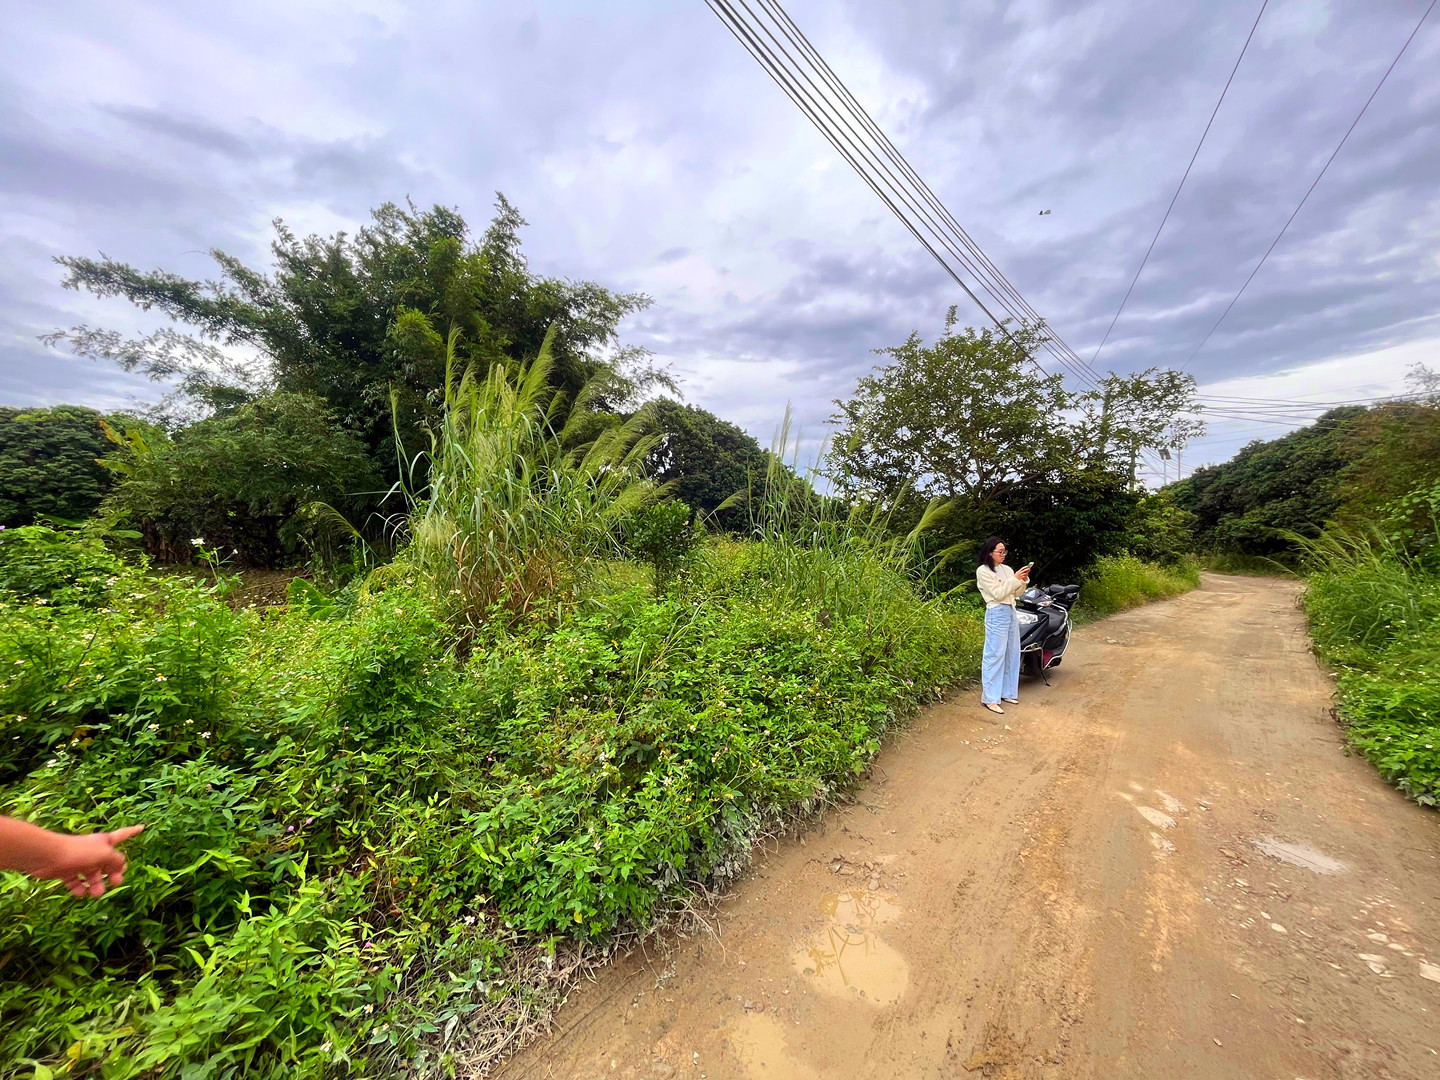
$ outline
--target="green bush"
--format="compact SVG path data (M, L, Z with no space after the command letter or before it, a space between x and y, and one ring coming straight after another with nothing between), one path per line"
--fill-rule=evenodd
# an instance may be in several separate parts
M320 398L308 394L272 393L246 403L230 413L209 417L169 434L160 429L129 425L123 433L111 431L115 443L104 463L121 477L103 505L107 513L141 531L150 555L162 562L190 562L199 539L207 550L220 550L240 565L277 567L293 559L305 522L296 513L317 500L349 508L368 504L379 482L360 440L338 426Z
M1178 595L1199 585L1199 563L1192 556L1169 567L1148 563L1132 555L1099 558L1081 577L1080 614L1089 617L1103 616L1152 601Z
M92 514L113 481L112 475L98 463L109 449L101 414L85 407L61 405L49 408L26 409L0 406L0 528L29 525L42 517L69 522L80 521Z
M523 957L645 926L701 882L722 882L740 869L755 833L833 797L860 776L887 728L939 688L976 670L984 631L967 607L918 597L912 582L861 543L793 545L777 532L762 543L710 542L668 596L625 577L541 616L455 624L448 596L405 559L336 598L300 586L284 611L232 612L218 587L107 563L87 593L62 573L44 597L9 592L0 607L0 716L5 736L0 811L75 832L141 821L125 883L92 904L20 876L0 877L0 1059L44 1075L307 1077L445 1071L465 1033L516 1023L551 991L525 972ZM72 534L34 535L57 564L89 566L104 550Z
M703 535L697 523L692 521L692 509L680 500L666 500L649 506L633 515L623 526L624 546L631 557L649 564L656 589L663 591L678 572L691 558Z
M0 599L30 601L42 604L57 603L63 606L101 597L107 593L114 578L125 571L124 563L110 552L99 538L38 525L0 531Z
M1408 555L1404 546L1380 532L1358 533L1332 530L1306 547L1312 571L1304 598L1316 649L1336 674L1340 701L1339 715L1351 742L1403 791L1424 805L1440 805L1440 663L1434 655L1433 643L1440 639L1440 575L1424 561Z

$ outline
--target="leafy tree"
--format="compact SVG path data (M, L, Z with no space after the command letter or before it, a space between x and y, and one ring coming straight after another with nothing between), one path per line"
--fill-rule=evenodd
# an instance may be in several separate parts
M847 493L864 498L891 499L911 486L923 497L961 497L971 504L983 503L1010 489L1051 473L1073 458L1077 441L1062 417L1077 401L1064 387L1062 375L1037 373L1030 357L1039 335L1027 329L1010 336L972 328L956 333L956 308L949 309L943 335L928 347L915 332L900 346L876 351L893 361L861 379L851 399L835 402L839 410L831 420L839 429L830 457L837 484Z
M171 435L155 425L131 424L123 432L110 429L115 445L104 463L124 478L105 502L105 509L142 531L150 554L167 561L187 561L197 539L207 548L219 548L244 565L280 565L296 544L296 512L308 503L322 501L344 507L353 506L379 483L361 441L338 427L321 399L313 395L277 392L260 397L228 413L196 422Z
M634 557L651 565L655 590L663 592L694 553L704 534L693 518L694 512L685 502L675 499L668 499L650 505L632 515L623 528L625 548Z
M659 483L674 483L677 497L695 511L712 516L724 529L743 530L748 519L744 507L732 505L719 509L725 501L766 475L768 455L754 438L737 426L701 408L662 398L649 404L662 440L651 454L646 466Z
M79 406L62 405L48 408L25 409L0 406L0 524L7 528L31 524L38 516L75 522L92 515L114 478L97 460L109 450L100 412Z
M1037 563L1037 574L1052 580L1073 577L1095 558L1124 549L1133 541L1132 523L1140 495L1132 490L1133 456L1142 449L1181 446L1199 427L1181 415L1193 408L1194 380L1178 373L1151 370L1129 377L1109 376L1099 392L1071 393L1060 375L1040 372L1031 355L1043 341L1043 328L1023 328L1013 333L956 329L956 312L950 309L941 338L927 347L915 333L902 346L879 351L892 361L861 380L853 397L840 403L832 422L840 428L830 461L835 485L854 500L896 503L895 522L904 529L914 526L931 498L949 500L945 514L937 514L923 544L932 557L944 552L966 556L984 535L1003 534L1017 555ZM968 575L970 568L962 558L949 563L936 580L943 586Z
M1355 423L1366 411L1360 407L1347 407L1328 411L1313 424L1268 442L1251 442L1226 464L1198 469L1183 481L1168 488L1176 505L1195 515L1197 544L1203 549L1274 557L1291 551L1286 531L1314 538L1341 507L1340 477L1347 460L1345 447Z
M202 412L224 414L270 390L322 398L344 429L357 434L388 469L394 467L393 432L402 431L407 455L421 444L421 422L434 420L445 369L446 340L452 329L463 334L464 361L486 371L495 362L533 358L553 327L551 374L557 388L572 395L593 382L597 405L614 407L666 377L648 364L643 351L618 346L619 321L650 303L644 295L615 293L597 284L540 276L529 270L518 237L525 220L501 195L497 197L497 215L477 242L457 210L383 204L357 234L299 238L277 219L273 269L266 274L217 249L211 253L220 269L219 280L193 281L162 270L145 272L109 258L61 257L66 286L161 311L192 333L169 330L131 341L84 325L49 336L83 355L113 360L128 369L174 383Z
M1101 379L1100 388L1079 396L1083 417L1079 424L1081 442L1090 447L1090 460L1115 468L1124 467L1133 483L1138 455L1146 449L1168 453L1180 449L1188 442L1204 433L1204 422L1198 419L1197 386L1193 376L1176 371L1152 368L1129 376L1110 374Z

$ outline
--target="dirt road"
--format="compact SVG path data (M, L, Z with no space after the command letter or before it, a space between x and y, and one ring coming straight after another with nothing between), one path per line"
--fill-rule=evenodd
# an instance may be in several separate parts
M1330 685L1308 650L1292 583L1208 575L1200 591L1083 628L1051 686L1021 684L1022 704L992 719L969 691L926 712L885 750L857 801L770 852L723 904L717 935L686 939L668 959L634 955L573 994L554 1031L502 1070L505 1080L549 1078L1010 1078L1440 1078L1440 859L1438 816L1403 800L1361 759L1347 756L1329 711Z

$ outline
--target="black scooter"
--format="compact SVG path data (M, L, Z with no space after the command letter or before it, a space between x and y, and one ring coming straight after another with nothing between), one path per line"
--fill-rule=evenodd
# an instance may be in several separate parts
M1016 605L1021 641L1021 673L1032 676L1040 675L1049 686L1048 670L1059 666L1069 643L1071 628L1070 610L1078 599L1080 585L1053 585L1043 588L1033 587L1017 598Z

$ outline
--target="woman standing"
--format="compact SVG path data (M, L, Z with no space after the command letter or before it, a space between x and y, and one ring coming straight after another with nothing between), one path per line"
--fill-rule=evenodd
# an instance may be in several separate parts
M981 545L976 576L978 588L986 603L985 626L986 633L982 665L982 705L992 713L1004 714L1000 701L1018 705L1018 684L1020 664L1020 635L1014 600L1028 588L1029 565L1015 572L1005 564L1007 549L1001 538L992 536Z

